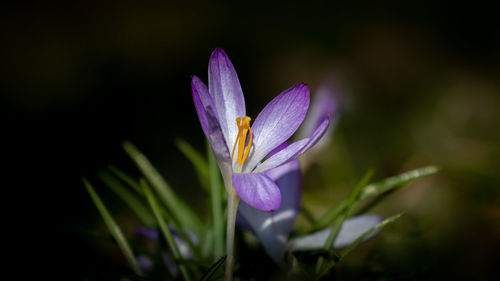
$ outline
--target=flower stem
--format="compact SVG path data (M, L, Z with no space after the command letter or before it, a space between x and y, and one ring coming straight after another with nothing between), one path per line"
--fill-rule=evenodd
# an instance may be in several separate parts
M225 274L224 281L232 281L233 277L234 257L234 246L235 226L237 211L238 210L239 198L231 183L231 188L227 188L227 200L228 204L227 215L227 221L226 244L226 252L227 256L226 263Z

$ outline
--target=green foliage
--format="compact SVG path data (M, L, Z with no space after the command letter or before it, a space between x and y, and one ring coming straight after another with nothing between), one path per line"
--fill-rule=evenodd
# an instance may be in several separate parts
M344 222L348 217L351 210L362 189L369 181L373 175L373 170L369 170L358 183L351 193L347 200L347 203L339 220L336 221L330 234L325 243L323 247L326 250L332 247L332 245L339 232L341 227ZM324 260L321 256L316 265L316 274L322 271Z
M207 143L207 155L209 162L210 187L212 214L213 221L212 225L213 229L212 230L213 234L214 242L213 258L216 259L223 255L224 249L224 222L222 201L223 191L222 183L221 182L219 169L215 158Z
M124 256L135 274L141 275L142 273L138 265L130 246L121 229L117 224L94 189L89 182L85 179L83 179L84 184L90 196L100 213L104 221L118 245Z
M154 226L155 222L150 212L143 202L134 193L129 190L119 181L106 171L102 171L99 175L100 179L113 191L123 200L146 226Z
M228 256L223 256L218 260L204 273L200 280L201 281L210 281L213 276L221 267L225 262L227 257Z
M178 261L182 260L182 257L176 243L175 242L172 234L169 228L167 223L160 212L160 208L153 194L145 181L141 179L141 185L143 189L144 193L153 212L165 240L167 244L175 259ZM183 263L178 263L177 265L185 281L190 281L191 279L186 267Z
M182 139L177 139L176 144L179 149L190 161L193 165L200 181L201 185L206 191L210 190L211 185L209 185L211 177L211 170L207 162L201 154L188 143Z
M316 280L320 279L349 253L369 235L377 230L382 228L389 224L394 222L400 218L404 213L400 213L386 219L380 223L370 229L364 233L358 238L348 246L342 250L339 254L335 255L335 258L328 260L326 265L319 270L317 272Z
M181 200L176 195L168 184L145 156L130 142L125 142L123 145L124 149L144 175L158 194L165 205L177 222L181 222L190 228L201 234L202 224L200 220L190 207Z
M391 177L385 179L378 182L367 185L361 191L356 199L356 202L363 200L369 197L379 196L406 186L416 179L437 173L440 169L434 165L413 170ZM315 223L311 229L311 232L324 228L333 223L348 206L348 200L343 200L337 205L332 207ZM380 201L376 201L377 204ZM369 206L373 208L373 205Z
M173 190L145 156L130 142L123 143L124 149L142 173L144 179L137 180L113 166L99 173L99 178L123 201L145 226L158 227L167 246L167 250L173 257L174 266L184 280L200 279L199 280L219 279L219 269L225 264L224 245L224 189L216 160L207 144L205 157L186 142L179 139L177 145L184 155L190 160L200 181L200 186L210 194L210 211L203 223L195 213ZM399 219L402 213L386 219L366 232L345 248L339 251L332 247L343 223L356 212L363 213L385 199L387 195L404 187L416 179L436 173L439 169L433 165L409 171L368 185L374 171L368 171L357 184L346 199L331 208L318 220L303 206L302 211L311 225L309 233L332 225L332 230L321 250L308 251L309 259L301 259L293 254L289 256L292 265L290 274L302 273L307 280L319 279L323 277L370 234ZM165 265L161 253L165 244L157 243L158 251L154 260L155 267L160 267L155 274L147 277L141 272L131 248L120 228L114 220L91 185L84 179L85 186L114 238L130 266L136 275L129 278L137 281L143 278L158 278L167 274L169 279L176 277ZM173 235L178 235L185 242L193 256L188 259L184 259ZM195 242L187 235L186 230L194 231L200 240ZM365 204L368 198L373 199Z

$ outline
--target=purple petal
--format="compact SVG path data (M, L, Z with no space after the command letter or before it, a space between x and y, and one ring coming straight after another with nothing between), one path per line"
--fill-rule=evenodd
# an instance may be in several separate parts
M211 107L207 107L206 113L208 126L208 139L215 157L218 161L219 165L231 165L231 157L219 123L216 116Z
M154 265L150 258L144 255L140 254L135 257L135 258L138 265L141 270L141 272L146 273L150 273L152 270L154 266Z
M240 202L238 212L238 223L243 223L243 225L239 224L253 232L257 237L268 254L277 264L284 266L285 264L283 256L287 239L291 231L292 227L300 208L301 192L300 188L301 182L301 175L299 162L296 160L288 163L277 168L270 170L266 173L271 179L275 181L281 191L282 197L281 205L278 210L271 212L265 212L255 209L244 202Z
M372 214L370 215L362 215L346 220L343 224L341 229L334 242L334 248L342 248L347 246L353 242L358 238L364 233L370 229L383 221L383 217L379 215ZM364 242L377 234L381 231L380 229L367 236L364 240Z
M319 141L324 134L327 130L329 123L329 119L327 118L323 120L323 121L314 132L310 138L303 139L291 144L277 153L273 155L267 159L260 165L255 168L254 172L262 172L273 168L281 165L291 160L295 159L310 148Z
M148 227L136 227L134 230L135 233L139 235L143 236L149 239L154 241L158 240L159 236L159 232L158 228Z
M210 57L209 66L209 71L208 75L209 79L209 91L213 98L218 119L227 143L232 145L236 140L238 129L237 130L236 119L238 117L243 117L246 115L244 98L238 77L234 68L226 53L221 48L216 48Z
M233 173L232 178L233 184L236 191L240 198L249 205L259 210L267 212L277 210L281 203L281 196L280 191L276 183L263 173Z
M353 242L368 230L380 223L384 218L380 216L371 214L372 215L363 215L351 218L344 222L333 244L334 248L342 248L347 246ZM322 249L332 229L331 227L305 236L304 236L291 240L288 245L289 249L293 251ZM369 239L380 232L380 230L378 230L365 237L363 241L365 241Z
M301 83L286 90L271 101L266 106L260 113L255 120L252 127L254 138L253 143L255 148L247 166L249 169L253 169L268 153L291 137L303 121L309 105L309 90L306 84Z
M202 81L197 77L193 75L191 84L192 86L192 94L196 110L202 126L203 131L209 142L212 150L216 158L221 169L230 169L231 159L229 152L219 121L215 112L214 111L214 106L213 101Z
M209 107L215 108L212 98L209 93L205 85L198 77L193 75L191 83L192 93L196 111L198 115L201 125L206 137L208 138L208 121L206 115L206 108Z
M220 123L214 110L214 103L203 82L197 77L193 75L191 84L192 86L192 94L195 106L203 131L209 142L212 150L217 160L219 166L222 171L231 169L231 158L229 152Z
M316 129L326 116L330 116L330 120L336 120L339 108L339 104L337 98L334 93L331 86L323 85L319 89L316 93L312 98L312 102L305 119L297 135L298 138L304 138L312 134L315 129ZM329 127L327 135L324 139L326 140L329 136L328 134L332 132L333 126ZM324 142L323 140L320 142Z
M267 156L268 158L274 155L284 149L288 147L290 144L289 142L285 142L281 144L270 152Z

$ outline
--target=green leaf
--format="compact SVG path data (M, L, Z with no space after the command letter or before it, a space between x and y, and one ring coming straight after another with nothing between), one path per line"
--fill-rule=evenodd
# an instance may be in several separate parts
M339 256L340 260L346 256L347 254L351 252L351 250L364 240L363 239L375 231L397 220L402 216L404 215L404 211L400 213L395 215L388 218L384 220L380 223L364 233L358 238L348 246L341 251Z
M334 266L340 261L348 254L370 234L379 229L382 228L391 223L394 222L401 217L404 213L400 213L386 219L380 223L370 229L364 233L354 241L348 246L341 251L338 256L338 260L333 260L328 263L319 274L318 273L317 279L321 278L324 275Z
M325 228L338 218L339 215L344 211L347 206L348 202L347 200L343 200L337 205L332 206L327 212L327 213L320 218L313 226L310 231L311 232L321 229Z
M223 255L224 249L224 219L223 215L222 202L223 190L221 181L220 176L220 172L215 158L207 142L207 155L209 160L210 178L211 202L213 223L212 224L213 229L214 245L214 249L213 254L214 260L218 258Z
M388 191L395 188L405 185L418 178L434 174L438 172L439 168L436 166L429 166L413 170L391 177L385 179L376 183L371 184L366 186L361 193L359 197L360 200L364 199L367 197L380 194Z
M140 182L146 197L155 217L162 233L171 251L173 256L176 261L182 260L182 257L176 243L170 230L168 226L161 213L160 208L152 192L147 184L145 180L141 180ZM183 263L177 262L177 265L184 279L187 281L191 280L187 269Z
M313 225L316 224L316 221L311 211L307 208L303 206L302 206L300 211L299 214L302 214L309 223L309 224Z
M209 257L209 255L212 255L213 257L213 242L215 238L213 236L213 229L208 226L206 227L207 231L205 231L204 235L202 238L201 251L200 249L201 255L201 256L205 258Z
M363 189L356 200L359 201L371 196L375 196L380 195L404 186L416 179L439 172L439 168L435 166L428 166L426 167L420 168L413 170L391 177L385 179L381 181L367 185ZM330 208L313 226L310 231L311 232L324 228L337 219L347 206L347 200L343 200L337 205Z
M197 151L188 143L182 139L177 139L176 144L183 154L190 160L194 167L196 171L199 178L200 182L207 192L210 188L209 181L210 183L210 178L209 165L202 155Z
M203 275L200 280L201 281L207 281L211 279L212 277L223 264L225 263L227 256L223 256L208 269Z
M192 210L183 201L178 198L171 188L156 169L152 165L145 155L140 152L131 142L125 142L123 146L125 150L157 192L161 200L170 211L172 215L177 221L181 222L198 233L201 233L202 227L202 223Z
M111 165L109 165L108 168L111 172L115 174L119 179L126 183L131 187L139 194L143 195L143 192L141 187L137 181L131 177L126 174L122 171L115 167Z
M110 214L102 201L89 182L84 178L83 181L86 188L91 198L96 206L109 230L116 241L118 245L134 273L138 275L143 275L137 263L134 255L124 235L120 228L115 222L113 218Z
M184 239L193 253L197 256L199 256L199 250L195 246L191 240L187 235L184 230L177 218L174 219L172 215L162 206L158 206L160 207L160 211L163 217L172 222L177 229L178 229L178 233L181 238ZM119 178L123 181L127 183L136 190L138 194L144 196L144 192L142 188L138 182L121 171L115 167L109 166L109 169ZM147 211L148 218L140 219L147 225L156 225L156 221L150 213L148 208L144 207L146 210L146 212L139 211L145 214ZM130 197L135 197L132 193ZM141 204L142 206L142 201L138 200ZM139 188L139 190L135 189Z
M347 200L347 204L339 220L336 221L330 234L325 242L323 247L325 250L330 248L333 242L337 236L343 223L347 218L362 189L369 181L373 175L373 170L368 170L365 174L361 180L358 183L351 193ZM321 272L323 265L324 259L320 257L316 265L316 273Z
M161 213L165 218L173 223L178 230L178 234L185 240L192 251L195 255L199 256L199 251L192 242L186 234L183 228L177 218L174 219L172 215L162 206L159 206ZM123 181L129 185L140 195L145 196L141 186L137 181L115 167L109 166L108 168L119 178ZM148 208L144 207L148 213L148 221L152 221L154 225L156 225L155 220L149 212ZM147 222L142 219L146 225L151 225Z
M107 172L101 172L99 175L100 179L113 191L126 203L144 224L148 226L152 226L155 225L155 221L152 215L148 209L135 194L130 191L120 182Z

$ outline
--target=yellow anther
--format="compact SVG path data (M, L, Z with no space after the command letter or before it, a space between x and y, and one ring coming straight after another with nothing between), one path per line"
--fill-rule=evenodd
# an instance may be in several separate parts
M241 170L243 164L248 156L252 143L253 136L251 131L250 124L251 118L247 116L243 117L243 118L237 116L236 121L238 128L238 134L234 144L232 154L232 158L234 157L234 153L236 149L236 146L238 146L237 156L236 157L236 161L239 165ZM247 136L249 136L248 143L247 142Z

